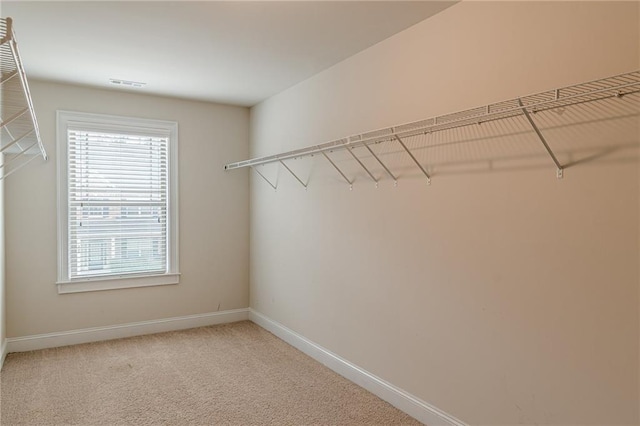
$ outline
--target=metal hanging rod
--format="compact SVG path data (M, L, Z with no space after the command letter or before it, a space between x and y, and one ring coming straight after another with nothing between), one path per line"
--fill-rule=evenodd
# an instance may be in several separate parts
M26 75L19 53L11 18L0 18L0 83L3 95L0 101L2 106L2 117L0 117L0 151L5 155L5 159L0 165L0 179L4 178L41 155L47 161L46 151L42 143Z
M351 187L353 181L348 178L327 155L327 153L346 149L365 170L377 185L376 179L369 170L353 152L354 148L364 146L382 166L388 175L397 182L395 176L372 150L369 145L384 142L398 142L430 182L429 172L416 158L402 140L406 138L427 134L514 117L523 116L531 126L557 168L557 178L563 178L563 167L547 142L532 116L538 112L598 101L640 92L640 70L538 93L423 120L368 132L316 145L272 155L226 164L223 169L230 170L261 165L278 162L284 165L303 186L307 187L282 161L310 156L319 153L324 155Z

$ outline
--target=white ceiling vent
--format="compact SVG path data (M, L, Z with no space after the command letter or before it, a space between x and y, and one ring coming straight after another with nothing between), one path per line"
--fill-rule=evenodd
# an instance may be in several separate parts
M147 85L143 82L127 81L128 80L115 79L111 78L113 79L109 79L109 80L111 84L126 87L141 88Z

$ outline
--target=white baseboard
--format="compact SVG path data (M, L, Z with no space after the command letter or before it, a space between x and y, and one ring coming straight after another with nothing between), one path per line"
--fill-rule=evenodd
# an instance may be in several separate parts
M5 360L7 353L8 353L7 348L7 340L5 339L3 339L1 343L0 350L0 370L1 370Z
M344 377L369 391L392 405L423 423L432 426L467 426L465 423L393 385L357 366L309 340L279 323L250 308L249 311L249 319L255 323Z
M252 309L245 308L218 312L192 315L102 327L98 327L5 339L1 346L0 369L8 352L20 352L135 336L240 321L249 319L347 379L366 389L409 415L430 426L467 426L465 423L374 375L316 344L288 328Z
M171 331L225 323L235 322L249 319L249 308L244 308L217 312L184 316L101 327L88 328L54 333L35 335L6 339L6 349L3 345L3 353L20 352L85 343Z

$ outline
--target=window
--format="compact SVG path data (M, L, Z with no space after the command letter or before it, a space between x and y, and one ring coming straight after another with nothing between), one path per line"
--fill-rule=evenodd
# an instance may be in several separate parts
M59 210L58 291L64 293L178 283L177 196L177 123L173 122L58 111L58 206Z

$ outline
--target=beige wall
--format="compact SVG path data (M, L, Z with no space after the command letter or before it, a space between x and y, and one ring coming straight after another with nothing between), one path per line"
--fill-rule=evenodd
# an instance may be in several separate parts
M628 109L631 98L599 109L587 105L558 114L537 114L562 162L575 164L557 181L551 160L521 122L510 121L443 134L440 148L415 151L422 161L431 161L434 182L430 187L397 148L375 146L402 176L396 189L386 177L377 190L354 163L334 153L336 159L355 180L353 192L321 157L289 162L292 168L311 183L307 191L278 166L265 166L263 172L279 183L276 192L253 174L251 180L251 307L382 378L470 424L638 424L639 236L638 117ZM264 155L565 85L639 69L639 3L587 2L463 2L252 108L251 113L251 154ZM514 133L507 138L481 139L491 132ZM585 124L562 127L563 120ZM455 145L455 139L478 139Z
M248 110L243 108L55 84L32 80L30 84L43 140L50 157L48 163L33 165L6 183L7 335L13 337L171 317L248 307L248 185L246 173L228 174L223 171L223 163L248 155ZM56 177L55 118L57 109L170 120L179 122L179 216L181 281L178 285L59 295L56 288Z

